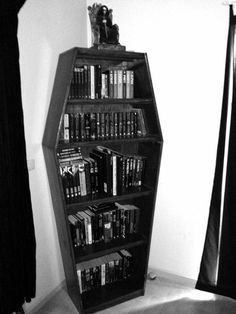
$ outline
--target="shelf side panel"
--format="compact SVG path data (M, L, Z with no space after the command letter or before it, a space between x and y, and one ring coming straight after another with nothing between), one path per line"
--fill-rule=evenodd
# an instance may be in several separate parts
M43 145L50 147L55 147L59 133L60 120L64 112L69 92L71 79L73 74L73 66L75 61L76 55L76 50L72 49L66 53L62 53L59 57L57 68L55 76L52 94L49 108L47 118L43 140Z
M147 54L145 54L145 59L146 69L148 76L149 86L151 93L153 101L153 111L148 114L147 118L150 124L151 123L152 123L154 116L155 118L155 123L157 126L158 134L160 137L163 142L163 139L162 132L161 128L158 111L157 108L155 97L155 95L152 82L150 70L148 58ZM155 115L153 115L153 112L154 112Z
M56 222L59 241L65 274L68 292L71 297L77 308L82 309L81 305L81 301L78 296L80 295L77 277L75 266L75 262L73 250L72 246L70 242L70 232L69 227L66 220L67 215L66 210L61 197L62 192L60 188L60 184L55 154L53 150L43 146L43 150L47 169L48 177L51 193L54 211Z

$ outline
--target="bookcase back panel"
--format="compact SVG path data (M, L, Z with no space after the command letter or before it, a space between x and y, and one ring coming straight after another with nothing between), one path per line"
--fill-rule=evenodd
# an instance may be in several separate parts
M139 232L144 235L148 238L151 234L153 218L154 210L153 203L155 202L154 193L152 197L143 197L135 199L134 204L135 205L140 208L141 208L140 213L140 221L142 221L142 224L139 224Z
M162 146L163 145L158 142L155 142L151 143L142 143L139 145L137 154L143 154L146 158L147 160L145 164L144 182L149 186L153 187L156 186L157 182L157 178L159 173L159 167L156 167L156 164L159 163L160 159L160 155L162 150Z
M135 67L134 72L134 83L135 81L134 88L134 94L136 98L148 98L152 97L152 90L150 84L150 76L147 70L146 64L142 63L144 64L141 64L137 67Z

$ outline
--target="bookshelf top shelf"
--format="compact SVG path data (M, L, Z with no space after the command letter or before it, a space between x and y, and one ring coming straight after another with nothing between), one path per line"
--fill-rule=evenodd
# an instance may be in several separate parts
M103 99L68 99L67 102L68 105L79 105L83 104L86 105L90 105L99 104L97 105L104 104L114 105L119 104L141 104L145 105L152 104L153 102L153 98L142 98L124 99L117 99L105 98Z
M145 58L146 54L146 53L118 50L113 50L105 49L101 50L91 47L93 48L81 48L75 47L71 49L62 53L63 54L67 54L71 51L75 56L77 58L86 58L98 60L100 59L102 60L106 59L111 60L125 60L129 61L134 59L141 60Z

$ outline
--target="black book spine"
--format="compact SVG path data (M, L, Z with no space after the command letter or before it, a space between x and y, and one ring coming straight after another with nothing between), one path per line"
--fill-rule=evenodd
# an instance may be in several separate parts
M97 139L96 128L97 124L96 117L96 113L90 113L90 138L91 140L95 140Z
M81 141L85 141L86 137L85 130L85 118L84 114L85 115L84 113L80 113L80 127Z
M85 134L85 138L88 142L91 138L91 128L90 113L84 113L84 120Z
M77 113L75 115L75 123L74 121L75 127L75 141L77 142L81 141L80 122L80 115L81 114Z
M112 195L112 154L108 152L97 150L99 149L94 149L95 152L101 156L102 156L103 168L102 166L103 176L103 189L106 194L111 195Z
M101 65L96 65L95 68L95 98L97 99L101 99L101 90L102 86L101 75L102 74L101 71Z
M103 170L103 161L102 156L97 154L94 152L90 152L90 157L94 159L97 165L97 171L95 170L97 175L96 176L98 182L96 182L98 186L97 186L99 194L104 192L104 187Z

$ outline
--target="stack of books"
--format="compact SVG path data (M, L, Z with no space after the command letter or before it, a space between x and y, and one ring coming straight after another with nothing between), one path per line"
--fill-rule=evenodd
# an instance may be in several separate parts
M145 166L145 157L138 155L125 155L104 146L97 146L89 153L89 157L83 157L80 152L80 148L71 147L73 148L63 149L57 153L58 157L59 167L65 199L67 203L74 202L78 198L82 196L95 195L98 193L105 196L115 196L120 195L134 188L143 186Z
M74 99L99 99L103 98L126 99L130 99L134 97L134 71L124 66L112 67L107 70L102 71L102 67L99 63L94 65L75 65L73 70L73 74L70 87L68 98L73 100Z
M124 280L128 278L132 275L133 268L132 266L133 262L133 258L131 253L124 249L117 252L87 261L80 263L76 265L80 291L82 293L113 283L119 281Z
M124 111L92 112L81 112L65 113L63 119L61 126L60 141L65 143L72 142L88 141L97 140L118 139L133 138L137 137L146 136L147 132L145 126L143 113L142 109L134 108L136 109L132 109Z
M72 240L74 248L81 247L101 242L107 243L114 239L121 238L126 238L130 235L138 232L138 227L140 215L140 208L132 204L122 204L113 202L111 203L93 204L80 211L75 214L68 215L68 219L70 227Z

